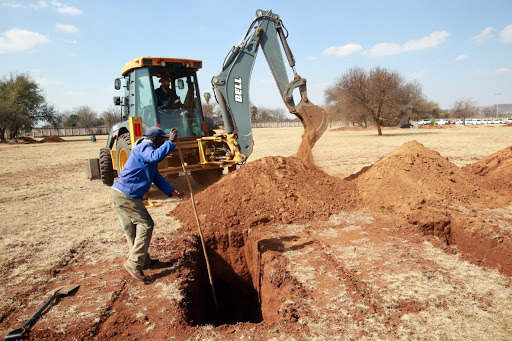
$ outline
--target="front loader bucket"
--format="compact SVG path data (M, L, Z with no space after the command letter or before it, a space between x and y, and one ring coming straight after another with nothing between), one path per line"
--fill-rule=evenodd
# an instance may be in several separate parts
M297 157L306 162L312 162L311 151L314 145L323 134L327 127L327 113L320 107L310 103L308 104L303 104L298 111L293 114L298 116L304 126L305 131L302 137L302 141L297 154Z

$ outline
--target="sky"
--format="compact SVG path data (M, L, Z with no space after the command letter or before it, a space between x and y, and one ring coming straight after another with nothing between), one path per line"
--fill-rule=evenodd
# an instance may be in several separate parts
M253 20L257 9L271 10L280 16L289 34L288 42L296 60L295 70L307 81L309 99L316 105L325 105L324 90L333 85L349 69L356 66L369 70L378 66L398 72L408 81L418 81L426 98L438 103L442 109L450 109L456 100L469 99L481 107L512 102L512 0L427 0L293 1L251 1L197 0L193 2L173 1L100 1L92 0L32 1L0 0L0 77L26 73L39 84L47 101L62 113L87 104L99 114L113 105L112 97L122 95L114 87L114 79L121 76L121 70L128 61L142 56L187 58L203 60L203 68L198 73L201 93L212 92L211 78L218 74L229 49L240 42ZM255 63L250 86L250 100L255 106L286 109L275 84L261 49Z

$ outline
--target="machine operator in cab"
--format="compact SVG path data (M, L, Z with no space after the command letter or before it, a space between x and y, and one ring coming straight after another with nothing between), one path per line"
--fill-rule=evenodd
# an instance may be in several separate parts
M175 109L182 108L182 104L174 89L170 87L171 79L167 76L162 76L160 79L161 86L155 90L155 94L157 98L158 106L167 109Z

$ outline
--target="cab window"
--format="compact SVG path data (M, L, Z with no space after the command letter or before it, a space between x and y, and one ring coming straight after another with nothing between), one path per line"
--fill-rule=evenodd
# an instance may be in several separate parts
M202 113L201 109L200 100L197 96L198 92L195 75L190 73L180 77L175 74L171 74L171 81L170 88L174 89L183 106L181 109L169 109L161 107L157 108L159 117L159 121L163 130L167 132L172 128L177 128L180 137L197 137L206 135L203 129ZM160 86L160 77L153 76L154 91Z
M149 70L145 68L142 68L135 71L135 77L133 77L133 82L130 91L134 99L135 112L131 112L131 116L140 116L145 124L149 126L157 126L157 120L154 102L154 94L151 76Z

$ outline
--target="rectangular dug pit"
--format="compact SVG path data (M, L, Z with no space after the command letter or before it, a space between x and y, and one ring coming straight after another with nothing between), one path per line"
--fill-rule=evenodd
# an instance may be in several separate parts
M258 292L255 288L245 257L246 252L242 234L235 236L231 232L230 235L215 234L213 238L207 240L207 250L218 305L215 306L211 287L208 276L206 263L200 241L196 237L195 250L189 254L189 259L186 265L190 271L184 290L185 297L181 304L185 314L187 322L190 326L205 325L209 324L217 326L242 322L259 323L263 320Z

